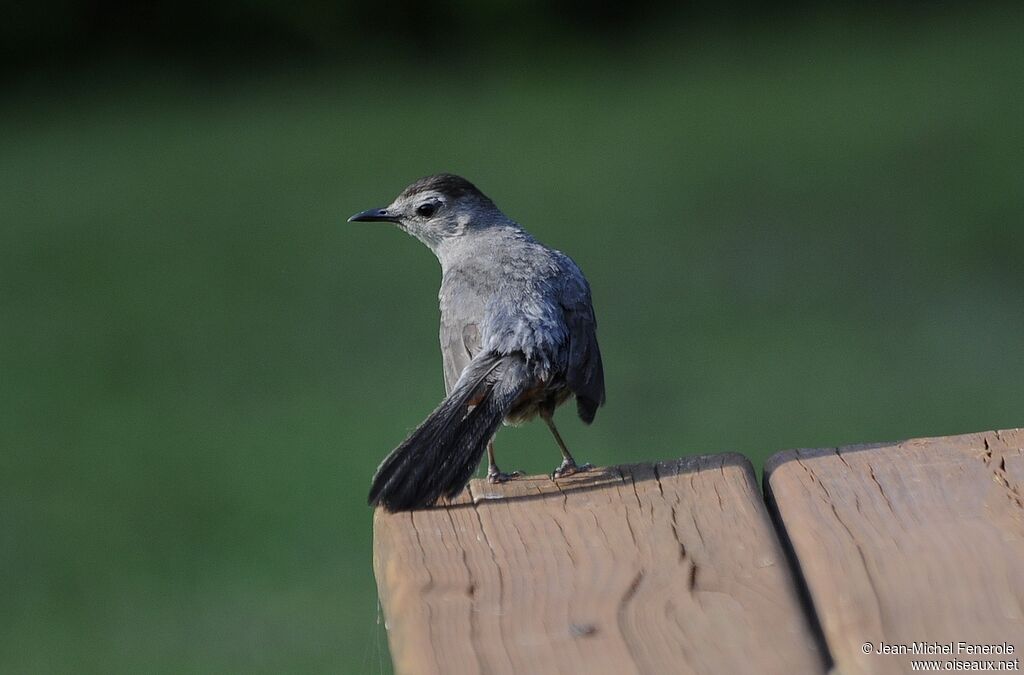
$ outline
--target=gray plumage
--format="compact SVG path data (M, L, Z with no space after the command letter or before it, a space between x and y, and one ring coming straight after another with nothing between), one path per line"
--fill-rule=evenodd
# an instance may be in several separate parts
M565 459L556 474L579 470L550 419L555 408L574 394L579 415L588 425L605 399L604 377L589 286L578 266L565 254L540 244L468 181L446 173L420 179L405 189L388 207L358 213L349 220L393 222L428 246L442 265L440 339L447 399L379 466L368 501L397 511L429 505L442 495L453 497L466 485L501 422L516 424L539 415L548 423ZM489 477L495 481L509 478L497 470L491 451Z

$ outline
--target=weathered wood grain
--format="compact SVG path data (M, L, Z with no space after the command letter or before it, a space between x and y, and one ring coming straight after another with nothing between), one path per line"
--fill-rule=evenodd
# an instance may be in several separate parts
M494 487L476 479L457 504L409 513L375 513L374 565L396 670L400 673L653 673L821 673L824 661L799 602L789 568L763 504L749 462L739 455L721 455L597 470L554 482L545 477L530 477Z
M1024 638L1024 431L1015 430L954 437L912 440L897 444L783 452L773 456L765 470L766 495L795 553L837 670L842 673L910 673L910 659L1020 659ZM880 640L888 644L937 643L1012 644L1016 653L1008 655L880 655L861 652L867 642L877 651Z

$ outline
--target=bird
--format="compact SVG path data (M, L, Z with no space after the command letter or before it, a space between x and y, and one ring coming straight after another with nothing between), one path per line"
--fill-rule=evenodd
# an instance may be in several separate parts
M392 512L426 508L442 497L454 498L463 490L487 451L489 483L500 483L519 477L519 472L503 473L496 464L493 439L502 423L515 426L540 416L560 449L563 460L551 475L555 480L593 467L576 462L552 419L556 408L574 396L579 417L589 425L605 401L605 380L590 286L577 264L566 254L542 244L502 211L471 182L452 173L439 173L412 182L387 207L367 209L348 218L349 222L387 222L416 238L435 254L443 272L439 293L441 353L446 396L431 414L380 463L372 481L367 503Z

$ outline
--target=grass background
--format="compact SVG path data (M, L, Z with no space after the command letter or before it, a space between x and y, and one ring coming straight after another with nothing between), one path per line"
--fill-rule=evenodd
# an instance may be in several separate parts
M772 32L720 33L684 48L665 38L622 52L551 47L525 61L492 55L460 70L380 64L360 70L261 70L201 80L175 69L119 66L20 83L0 101L0 585L0 672L376 672L389 669L371 570L371 515L364 498L376 462L433 408L443 391L436 335L438 264L420 244L387 226L346 224L349 213L386 203L413 178L444 169L466 175L543 241L572 254L592 282L607 373L608 404L589 429L563 410L562 430L581 460L619 463L729 450L743 451L758 467L774 450L972 431L1021 425L1024 396L1024 91L1021 11L962 10L881 23L819 20ZM550 472L559 457L541 424L501 432L498 446L503 468Z

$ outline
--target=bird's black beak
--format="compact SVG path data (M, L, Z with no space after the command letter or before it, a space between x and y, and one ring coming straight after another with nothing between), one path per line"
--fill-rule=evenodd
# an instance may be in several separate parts
M399 219L396 215L389 213L387 209L383 208L374 208L363 211L352 216L348 220L348 222L389 222L398 223Z

